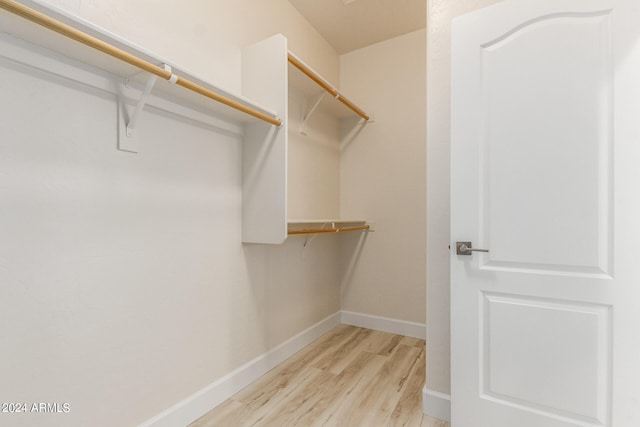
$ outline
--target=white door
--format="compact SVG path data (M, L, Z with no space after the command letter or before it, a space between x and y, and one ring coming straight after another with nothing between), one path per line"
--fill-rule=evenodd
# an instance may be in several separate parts
M454 20L452 36L452 204L451 231L452 421L453 427L640 426L640 0L509 0ZM456 242L471 242L472 247L490 250L456 255Z

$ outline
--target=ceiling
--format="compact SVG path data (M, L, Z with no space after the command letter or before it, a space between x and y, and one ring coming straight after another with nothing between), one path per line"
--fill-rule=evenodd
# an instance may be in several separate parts
M342 54L385 40L424 28L426 24L426 0L421 0L288 0L334 48L338 53Z

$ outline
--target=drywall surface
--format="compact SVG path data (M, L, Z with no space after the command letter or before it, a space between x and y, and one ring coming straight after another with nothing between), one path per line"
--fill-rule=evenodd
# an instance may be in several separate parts
M304 121L315 100L290 85L289 90L289 115L287 196L288 200L287 215L288 220L313 219L335 219L340 217L340 121L325 111L322 104ZM328 99L329 95L323 95L323 103L336 101Z
M425 320L425 261L426 257L425 218L426 172L425 80L426 42L425 30L421 30L376 44L341 56L341 88L345 95L356 100L367 112L375 115L375 121L364 125L344 123L341 162L341 216L346 217L364 217L376 223L375 233L343 235L341 303L344 310L423 324Z
M0 424L16 426L137 426L339 310L339 240L320 237L305 248L303 238L291 239L282 246L241 245L241 137L197 121L146 107L135 130L141 135L141 152L136 154L117 151L117 98L114 92L100 90L7 60L1 60L1 97L12 101L0 104L0 349L0 402L47 403L54 413L0 414ZM284 31L317 68L337 77L338 58L286 1L258 2L243 1L174 3L117 1L87 2L61 0L54 2L208 78L239 89L240 45Z
M449 210L450 114L450 49L451 21L454 17L498 2L500 0L461 0L457 1L437 0L429 0L428 8L427 87L427 254L427 341L429 348L429 356L427 360L427 380L426 387L437 392L450 394L450 387L449 254Z
M196 74L218 85L240 93L241 49L280 32L287 37L290 49L335 85L338 81L339 57L335 51L287 0L256 1L252 0L191 0L187 3L165 0L143 1L117 0L93 1L71 0L41 0L72 13L125 38Z

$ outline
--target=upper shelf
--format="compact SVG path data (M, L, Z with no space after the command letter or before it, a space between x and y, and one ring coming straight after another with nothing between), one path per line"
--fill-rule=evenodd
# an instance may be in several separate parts
M45 5L38 0L24 0L19 3L11 0L0 0L0 31L115 75L127 79L141 72L141 67L133 64L148 65L152 73L157 68L161 78L154 89L154 93L161 93L227 119L239 122L248 122L254 120L271 121L272 124L280 124L276 113L250 100L205 80L114 34L89 22L49 5ZM82 40L97 41L104 49L86 46ZM172 66L168 76L163 74L162 63Z
M318 73L300 59L290 51L288 53L288 65L289 63L288 76L290 84L299 90L308 97L318 99L324 92L326 97L334 98L334 101L325 103L322 105L328 105L333 115L341 118L348 117L359 116L366 121L370 119L369 115L363 110L348 99Z

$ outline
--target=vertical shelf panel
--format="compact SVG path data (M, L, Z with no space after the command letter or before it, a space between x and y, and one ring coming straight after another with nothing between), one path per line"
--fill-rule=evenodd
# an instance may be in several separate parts
M288 82L287 39L282 35L276 35L265 40L242 49L242 94L278 112L284 125L278 127L261 123L247 124L243 146L243 173L242 240L246 243L281 244L287 239L287 158Z

